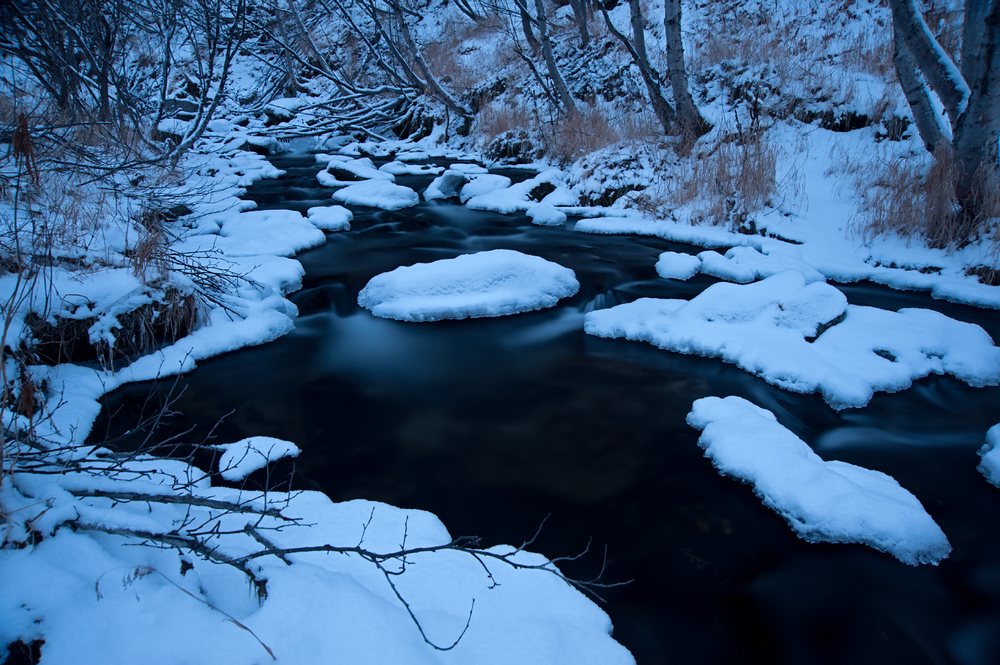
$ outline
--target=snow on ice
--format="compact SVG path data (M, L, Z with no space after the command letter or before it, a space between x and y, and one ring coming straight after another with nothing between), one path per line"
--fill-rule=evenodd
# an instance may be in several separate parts
M358 295L358 303L379 317L410 321L428 321L501 316L536 310L554 306L559 299L573 295L580 289L572 270L538 257L510 250L498 249L400 268L375 276Z
M839 461L824 461L803 441L777 422L773 414L739 397L708 397L695 401L686 421L693 427L702 430L699 443L720 473L752 484L755 492L767 506L780 514L800 537L810 542L861 543L890 554L907 564L938 563L949 555L951 547L945 535L916 498L886 474Z
M716 283L690 301L647 298L586 314L585 331L596 336L645 341L667 350L720 358L787 390L804 393L819 392L834 409L865 406L876 391L895 392L909 387L913 380L932 374L951 374L975 387L1000 383L1000 351L981 327L958 321L927 309L904 309L894 312L868 307L848 305L844 294L826 282L809 282L800 272L788 271L749 285Z

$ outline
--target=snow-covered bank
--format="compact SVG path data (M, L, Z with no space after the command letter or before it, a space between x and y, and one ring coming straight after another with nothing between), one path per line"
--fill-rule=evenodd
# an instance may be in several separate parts
M58 475L18 474L0 487L7 541L23 545L0 551L0 644L44 640L41 663L316 663L335 658L355 663L632 663L631 655L610 637L611 623L603 611L561 578L556 567L541 556L505 546L482 549L474 542L454 542L441 522L428 513L364 501L335 504L319 492L263 493L211 486L205 473L183 463L143 457L120 465L107 456L91 455L85 460L90 471ZM207 549L193 552L174 548L201 541ZM272 439L268 450L289 445Z

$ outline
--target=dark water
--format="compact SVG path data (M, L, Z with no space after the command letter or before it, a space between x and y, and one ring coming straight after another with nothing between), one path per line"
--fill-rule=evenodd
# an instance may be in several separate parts
M301 311L294 332L272 343L211 359L179 382L186 390L176 406L184 415L173 431L197 424L189 439L201 438L226 412L234 411L216 430L221 442L263 434L293 440L305 451L297 461L297 486L321 488L335 500L364 498L435 512L455 535L478 534L486 544L523 542L551 514L533 549L552 557L577 553L591 541L591 554L563 569L576 577L593 577L607 552L606 581L635 581L603 592L617 637L642 663L873 663L1000 663L1000 492L975 471L986 428L1000 421L1000 388L971 389L951 378L929 377L901 394L876 396L866 409L835 413L818 396L787 393L720 361L672 354L638 343L589 337L582 332L583 312L646 296L690 298L715 281L701 276L686 282L659 279L652 268L660 251L697 249L650 238L598 236L533 226L526 217L471 211L453 204L423 204L398 213L356 209L351 232L330 235L327 244L298 256L308 272L303 289L291 297ZM817 545L798 540L780 517L762 506L749 487L718 475L696 444L698 433L684 423L693 400L709 395L740 395L769 410L828 459L838 459L887 472L918 497L950 539L954 552L939 566L910 567L861 545ZM549 310L503 318L411 324L376 319L356 306L357 293L373 275L398 267L492 248L511 248L572 267L581 283L580 293ZM312 158L288 156L272 160L289 175L257 184L249 194L264 207L306 208L330 203L330 191L317 186ZM999 314L935 301L923 294L897 293L868 283L843 287L851 302L890 308L925 306L981 325L1000 340ZM98 423L95 433L127 426L151 385L129 385L106 399L117 420ZM422 190L430 178L398 177L397 181Z

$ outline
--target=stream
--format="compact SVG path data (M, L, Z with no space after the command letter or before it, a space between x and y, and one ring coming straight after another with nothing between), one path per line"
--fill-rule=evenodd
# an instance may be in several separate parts
M530 549L553 557L590 552L560 566L571 577L588 579L602 572L605 582L633 582L600 591L617 638L642 664L863 664L952 663L986 665L1000 662L1000 496L976 469L986 430L1000 420L1000 388L974 389L950 377L929 376L900 394L877 394L867 408L835 412L819 396L788 393L722 361L663 352L647 344L587 336L582 329L584 312L644 297L691 298L717 280L701 275L684 282L659 278L653 267L662 251L697 253L701 249L655 238L576 234L571 217L564 227L535 227L526 216L473 211L453 202L428 202L394 213L356 206L350 232L329 235L326 244L296 256L307 270L302 289L289 297L300 310L294 331L273 342L206 360L177 383L184 392L173 407L184 415L159 432L163 438L193 425L189 440L200 440L215 426L219 443L259 435L289 439L304 451L295 463L297 489L321 489L335 501L361 498L434 512L454 535L479 535L485 544L522 543L545 524ZM811 544L797 538L781 517L762 505L749 486L719 475L697 445L698 433L684 422L694 400L707 395L739 395L768 410L826 459L838 459L887 473L917 496L951 541L953 552L941 565L912 567L862 545ZM356 304L357 294L372 276L402 266L496 248L515 249L572 268L581 284L579 293L548 310L499 318L414 324L376 319ZM288 175L255 184L246 195L261 208L305 209L334 203L314 175L322 167L308 154L285 154L268 158ZM873 283L839 285L852 303L893 309L924 306L983 327L1000 340L1000 313L936 301L924 293L896 292ZM149 393L163 384L131 384L105 397L105 411L91 435L98 438L126 429ZM422 192L430 176L397 176L397 182ZM500 171L515 180L530 177L526 171Z

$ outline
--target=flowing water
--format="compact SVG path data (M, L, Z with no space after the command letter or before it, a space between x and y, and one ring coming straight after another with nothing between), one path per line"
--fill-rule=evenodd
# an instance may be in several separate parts
M928 377L901 394L878 394L866 409L834 412L817 396L788 393L721 361L664 352L646 344L586 336L582 330L584 312L645 296L691 298L716 280L700 275L684 283L659 278L652 267L663 250L698 252L697 248L650 238L587 235L563 228L534 227L526 216L473 211L450 201L395 212L356 208L351 232L329 235L325 245L298 255L307 272L302 289L290 297L300 310L294 331L272 343L210 359L178 381L185 391L175 406L184 416L162 435L196 425L189 438L196 441L232 410L215 431L221 442L262 434L292 440L304 451L296 462L296 487L322 489L334 500L362 498L435 512L455 535L481 535L485 544L522 543L550 515L532 549L552 557L578 553L590 543L590 554L562 567L570 575L586 579L599 573L606 556L605 582L634 581L602 592L618 638L642 663L789 663L936 663L1000 663L1000 492L975 471L985 431L1000 420L1000 388L974 389L948 377ZM949 537L954 553L939 566L911 567L861 545L810 544L796 538L781 518L763 506L750 487L720 476L697 447L698 433L684 423L694 399L709 395L740 395L767 409L827 459L839 459L888 473L917 496ZM356 295L372 276L397 267L495 248L519 249L574 269L581 291L550 310L500 318L413 324L377 319L357 306ZM287 176L257 183L247 195L263 208L305 209L330 203L331 190L318 186L311 155L285 155L271 159ZM852 303L888 308L928 307L980 325L1000 340L1000 315L864 283L841 286ZM118 414L110 426L104 416L95 434L127 427L152 385L136 383L107 396L108 412ZM422 191L431 178L411 176L396 181Z

